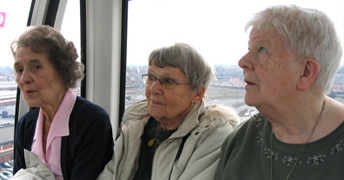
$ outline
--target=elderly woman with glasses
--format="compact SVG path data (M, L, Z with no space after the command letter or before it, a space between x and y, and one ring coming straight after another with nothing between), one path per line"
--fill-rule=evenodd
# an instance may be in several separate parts
M150 55L148 73L143 75L143 79L146 84L145 94L147 99L133 105L126 110L120 130L120 134L115 143L115 153L111 161L107 165L98 179L105 180L112 179L123 180L131 179L140 180L151 179L155 180L168 179L174 180L207 179L214 179L220 153L220 147L223 141L238 123L238 116L229 108L216 105L206 106L203 98L213 76L212 69L197 51L187 44L178 43L172 46L154 50Z

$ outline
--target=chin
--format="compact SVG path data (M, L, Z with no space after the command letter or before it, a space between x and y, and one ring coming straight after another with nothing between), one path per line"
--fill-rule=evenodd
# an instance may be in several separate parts
M40 107L40 103L38 102L36 101L38 100L25 100L26 104L31 107Z
M154 115L150 114L152 118L153 117L156 121L161 122L161 119L166 119L165 116L159 115Z
M150 117L151 116L155 118L158 118L164 116L160 113L165 111L161 109L152 108L147 109L149 110Z
M246 95L245 98L245 103L249 106L256 106L257 104L255 99L254 98L250 98L250 97Z

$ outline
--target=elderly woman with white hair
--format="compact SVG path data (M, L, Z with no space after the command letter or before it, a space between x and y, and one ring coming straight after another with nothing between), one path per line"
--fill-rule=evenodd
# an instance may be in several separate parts
M325 179L338 180L344 178L344 105L327 96L330 90L333 79L339 66L342 53L342 48L332 21L323 13L317 10L303 8L293 5L270 7L256 14L246 27L252 27L249 38L248 47L249 51L239 60L239 66L243 69L246 86L245 102L249 105L257 108L259 113L243 124L230 134L222 146L221 156L216 175L217 180L231 179L236 180L267 179L304 179L321 180Z
M133 105L126 110L120 130L120 134L115 143L115 153L112 160L107 165L98 179L105 180L113 179L120 180L126 180L130 179L141 180L149 179L156 180L169 179L173 180L208 179L213 179L220 155L220 148L223 141L238 123L238 117L234 111L229 108L214 105L206 106L203 97L213 76L212 69L197 51L187 44L178 43L172 46L156 49L149 55L149 66L147 74L142 75L143 79L146 84L145 94L147 99Z

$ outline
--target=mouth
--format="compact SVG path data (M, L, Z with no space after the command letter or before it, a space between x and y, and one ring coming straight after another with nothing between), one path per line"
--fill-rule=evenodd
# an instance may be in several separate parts
M25 90L25 94L31 94L35 92L34 90Z
M150 104L155 105L164 105L164 104L158 101L152 100L150 100Z
M251 85L255 84L251 82L245 79L246 80L244 80L247 85Z

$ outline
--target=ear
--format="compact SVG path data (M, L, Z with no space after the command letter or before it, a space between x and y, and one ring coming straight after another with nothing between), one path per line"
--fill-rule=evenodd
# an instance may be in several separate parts
M318 62L314 59L305 59L302 64L303 66L303 68L300 74L299 80L297 84L297 89L302 91L307 89L308 87L312 85L319 73L321 68Z
M203 87L197 92L196 93L196 94L194 98L192 99L198 103L201 101L205 94L207 88Z

